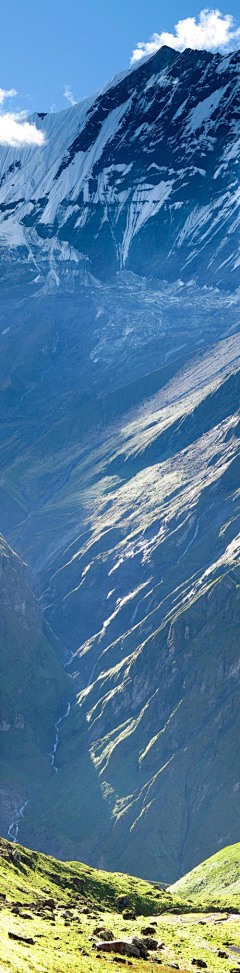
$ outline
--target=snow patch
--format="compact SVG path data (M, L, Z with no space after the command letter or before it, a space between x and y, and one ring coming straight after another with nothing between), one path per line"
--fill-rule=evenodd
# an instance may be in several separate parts
M209 120L216 110L220 101L223 97L229 85L218 89L205 99L197 104L190 112L185 131L193 134L196 131L205 123Z

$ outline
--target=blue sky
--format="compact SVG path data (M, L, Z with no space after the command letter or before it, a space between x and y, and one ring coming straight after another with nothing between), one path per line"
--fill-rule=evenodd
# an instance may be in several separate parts
M141 49L136 47L140 43L147 44L155 31L159 34L163 31L173 32L175 24L181 19L198 16L204 4L198 6L189 0L182 0L181 6L177 0L168 0L168 4L155 0L86 0L40 0L12 0L11 4L2 6L1 17L1 65L0 84L3 89L16 89L19 95L8 101L8 111L24 108L28 111L58 109L67 106L67 100L64 96L64 86L70 86L74 99L79 100L96 90L110 77L128 66L133 49L140 51L135 57L141 56ZM229 3L220 4L222 16L231 15L236 18L236 28L240 23L237 0Z

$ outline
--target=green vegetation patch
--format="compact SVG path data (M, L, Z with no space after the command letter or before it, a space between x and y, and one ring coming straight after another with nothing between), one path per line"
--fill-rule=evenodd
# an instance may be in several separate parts
M188 900L193 899L195 904L204 908L213 908L226 909L231 912L240 912L240 842L225 848L202 863L169 888L171 892L180 896L184 900Z

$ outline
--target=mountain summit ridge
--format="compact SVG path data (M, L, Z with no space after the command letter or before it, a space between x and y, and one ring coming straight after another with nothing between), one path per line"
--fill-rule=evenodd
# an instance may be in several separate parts
M157 53L123 76L116 77L95 95L58 114L33 115L33 119L46 134L46 145L39 148L1 149L2 174L0 190L0 245L23 246L37 253L43 239L74 247L87 267L96 274L105 275L102 249L107 256L108 277L123 266L140 274L187 280L194 276L202 282L222 284L222 267L227 285L233 286L237 268L238 237L237 226L232 225L238 211L238 194L235 185L239 96L239 51L227 57L188 50L181 54L162 47ZM152 219L158 246L152 247ZM37 238L32 237L31 228L36 230ZM228 188L233 178L231 194Z

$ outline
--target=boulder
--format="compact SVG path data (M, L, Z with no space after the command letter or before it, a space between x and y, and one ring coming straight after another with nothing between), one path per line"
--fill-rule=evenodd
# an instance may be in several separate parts
M143 939L137 938L139 937L134 936L132 939L132 943L139 949L141 958L146 959L148 958L148 951Z
M93 934L94 935L96 935L101 936L102 940L106 941L110 941L114 939L113 933L110 930L103 926L99 926L94 929Z
M12 940L18 941L24 943L28 945L34 945L35 943L35 941L30 937L25 937L19 934L12 932L8 932L8 937Z
M111 941L100 941L94 944L97 951L98 952L102 951L107 952L112 952L116 954L124 955L137 958L140 958L140 949L133 943L121 940L115 940Z
M136 913L132 910L128 909L124 909L122 914L124 919L127 920L132 920L136 919Z
M207 963L201 959L193 958L192 963L192 965L196 966L199 968L204 969L202 968L207 969Z
M154 924L144 927L141 929L141 933L146 936L149 935L154 934L155 932L155 928L157 925L157 923L154 923Z
M152 937L146 936L148 937L144 937L143 942L147 949L151 951L152 950L154 950L158 948L158 940L157 940Z

